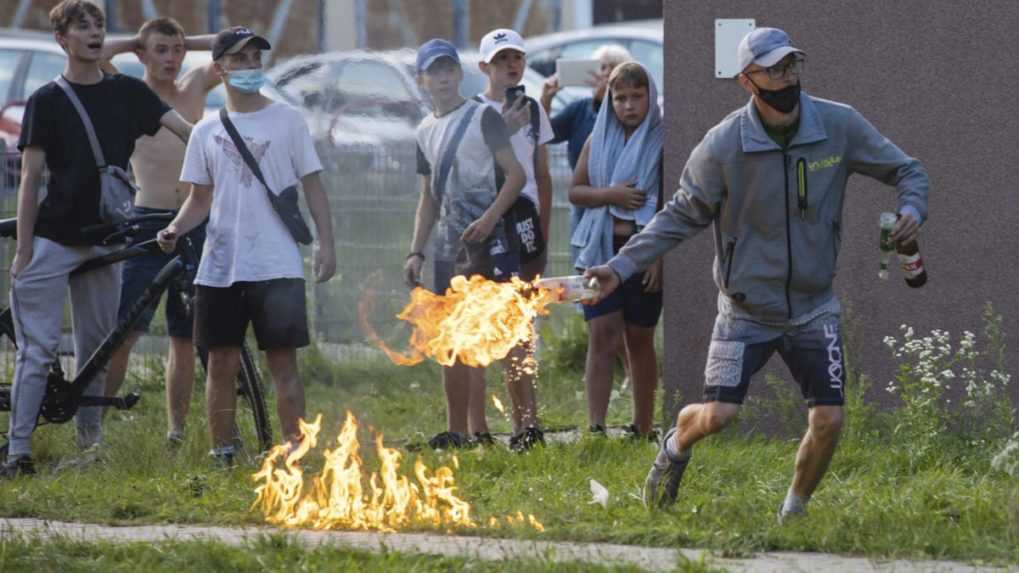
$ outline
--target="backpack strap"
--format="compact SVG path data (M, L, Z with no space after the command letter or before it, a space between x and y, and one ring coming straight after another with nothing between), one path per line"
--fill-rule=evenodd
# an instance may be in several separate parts
M441 200L445 185L455 157L456 152L471 121L475 113L480 106L478 105L471 105L469 109L464 112L464 114L451 137L447 142L435 176L432 181L433 194L437 200Z
M88 139L97 165L97 169L103 170L107 165L92 122L86 110L68 82L62 74L57 76L54 81L64 92L77 112L85 128Z

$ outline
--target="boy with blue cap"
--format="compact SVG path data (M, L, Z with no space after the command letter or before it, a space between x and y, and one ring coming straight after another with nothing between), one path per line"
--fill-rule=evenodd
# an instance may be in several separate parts
M852 107L801 93L800 79L806 54L792 45L785 31L761 27L745 37L737 48L741 71L735 78L752 99L715 126L692 152L680 180L680 188L667 206L608 263L586 272L600 280L602 298L640 269L647 267L673 247L711 225L715 240L714 278L719 289L718 310L705 369L705 403L685 406L677 417L676 427L667 432L644 485L644 501L647 506L661 507L674 502L694 443L723 429L737 414L752 377L777 350L800 387L809 409L808 428L797 454L793 481L779 511L779 520L802 513L828 467L841 432L845 377L839 303L832 290L840 242L843 197L849 176L858 172L897 188L900 216L891 236L895 242L915 242L927 212L928 174L919 161L903 153Z
M464 98L459 92L463 74L457 49L444 39L431 39L418 48L416 64L419 84L431 99L435 110L423 119L417 130L418 162L421 190L411 247L404 267L406 283L412 288L420 284L427 240L433 229L437 230L434 252L434 293L445 293L454 275L465 272L461 264L464 254L485 251L496 263L481 273L491 280L507 280L518 271L516 258L510 243L509 228L502 218L518 198L526 180L523 170L515 158L508 130L500 114L484 104ZM447 429L429 440L428 445L434 449L462 448L472 444L467 430L473 434L473 441L485 444L494 443L484 418L485 381L483 368L473 368L458 362L442 370L447 403Z

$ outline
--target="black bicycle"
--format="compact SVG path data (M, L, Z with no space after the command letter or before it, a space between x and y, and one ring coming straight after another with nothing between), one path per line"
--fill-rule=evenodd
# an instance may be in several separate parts
M97 406L126 410L132 408L141 398L136 392L121 397L87 396L83 394L93 379L105 368L116 349L126 340L146 308L157 303L163 293L176 281L187 305L191 304L189 293L196 269L197 255L190 239L180 240L175 255L162 269L100 345L72 380L66 379L59 362L54 363L49 370L46 389L36 424L63 423L71 420L80 407ZM172 214L151 214L135 217L118 224L89 226L82 231L97 244L108 246L121 244L126 246L111 253L87 261L72 271L72 276L159 250L155 239L136 241L132 238L147 224L170 221ZM267 451L274 443L263 390L255 361L245 344L241 353L241 366L237 380L237 390L252 419L255 438L261 452ZM5 308L0 314L0 336L6 336L16 345L14 326L10 308ZM0 384L0 411L11 411L11 382L3 380ZM16 234L16 219L0 220L0 237L14 238ZM207 352L199 349L199 356L203 367L207 367ZM8 446L6 440L0 448L0 457L5 457ZM237 438L243 438L239 424L236 430ZM6 428L1 428L0 434L6 438Z

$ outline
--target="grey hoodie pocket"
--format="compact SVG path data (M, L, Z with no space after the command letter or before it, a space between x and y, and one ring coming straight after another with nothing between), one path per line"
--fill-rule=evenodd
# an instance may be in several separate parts
M709 347L705 375L705 382L707 386L737 387L741 383L743 368L743 360L746 343L735 341L712 340Z

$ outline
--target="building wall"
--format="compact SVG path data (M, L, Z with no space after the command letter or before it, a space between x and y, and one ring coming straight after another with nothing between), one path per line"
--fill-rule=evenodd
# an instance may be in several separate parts
M964 329L982 333L981 308L989 300L1004 316L1006 334L1019 335L1019 310L1015 305L1017 276L1015 247L1019 242L1019 210L1012 204L1019 153L1016 138L1019 121L1014 111L1019 78L1015 64L1000 47L1013 43L1017 12L1014 3L1003 0L961 3L944 0L911 0L877 5L863 0L821 3L788 0L665 1L667 77L667 182L675 186L689 153L710 127L748 99L734 81L713 78L715 18L755 18L758 26L783 27L808 56L803 86L811 94L852 104L898 146L924 162L931 176L930 218L920 241L930 277L929 285L919 290L908 289L897 272L886 282L878 280L878 213L895 208L895 190L856 175L847 186L837 292L852 312L846 323L852 336L851 360L873 379L872 395L887 402L886 387L895 366L882 340L885 335L899 335L899 324L911 324L921 333L943 328L957 337ZM669 415L680 405L699 399L717 291L711 280L712 242L708 231L673 251L667 260L664 369L667 389L680 395L665 405ZM788 379L788 373L776 357L768 368ZM1018 364L1014 345L1006 360L1014 368ZM760 391L764 380L757 380L753 388Z

